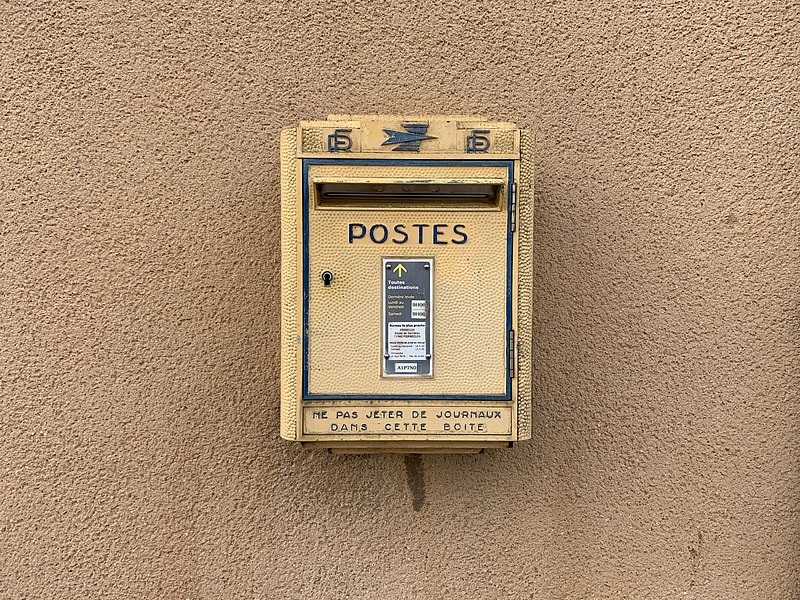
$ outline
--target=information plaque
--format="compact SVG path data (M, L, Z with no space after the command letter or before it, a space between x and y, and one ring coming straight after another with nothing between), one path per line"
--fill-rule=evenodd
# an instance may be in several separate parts
M429 258L412 258L394 259L384 258L382 262L383 282L382 377L429 377L433 375L432 323L433 299L433 260Z

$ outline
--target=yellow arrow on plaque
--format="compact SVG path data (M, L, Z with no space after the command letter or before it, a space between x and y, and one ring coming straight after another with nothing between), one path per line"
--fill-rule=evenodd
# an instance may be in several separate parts
M403 273L403 272L407 272L407 268L402 265L403 264L398 264L393 270L394 272L398 274L399 277L402 277Z

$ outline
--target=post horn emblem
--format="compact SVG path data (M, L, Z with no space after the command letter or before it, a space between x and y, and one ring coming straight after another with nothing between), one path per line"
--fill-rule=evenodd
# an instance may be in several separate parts
M381 145L385 145L398 144L391 150L396 151L406 151L419 152L421 142L430 139L436 139L436 136L426 135L428 126L428 123L401 123L406 132L389 129L382 130L389 136Z

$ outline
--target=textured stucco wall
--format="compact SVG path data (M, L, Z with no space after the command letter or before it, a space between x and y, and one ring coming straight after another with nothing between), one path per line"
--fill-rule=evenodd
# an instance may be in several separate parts
M783 2L700 3L596 2L265 2L19 2L0 6L0 598L645 598L794 599L800 597L800 408L797 71L797 5ZM533 128L537 135L535 245L534 440L511 450L466 457L338 457L314 453L278 439L279 260L278 129L329 113L476 112Z

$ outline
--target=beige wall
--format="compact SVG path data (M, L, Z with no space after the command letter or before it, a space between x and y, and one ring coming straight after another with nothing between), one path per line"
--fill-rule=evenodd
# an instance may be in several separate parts
M584 2L344 2L9 3L0 7L0 428L0 598L521 598L792 599L800 597L800 455L798 285L797 7L781 2L714 3ZM535 245L534 440L511 450L466 457L337 457L305 451L278 438L278 129L329 113L474 112L532 127L537 135Z

